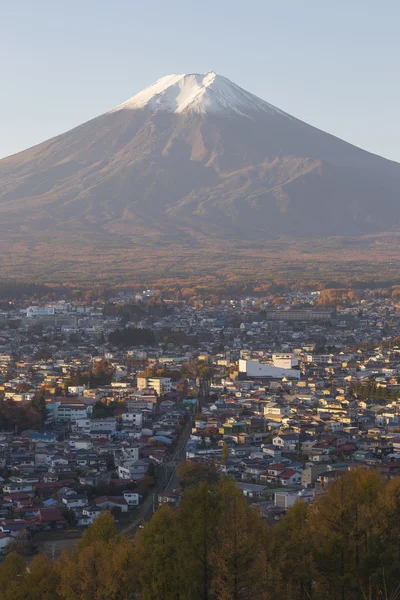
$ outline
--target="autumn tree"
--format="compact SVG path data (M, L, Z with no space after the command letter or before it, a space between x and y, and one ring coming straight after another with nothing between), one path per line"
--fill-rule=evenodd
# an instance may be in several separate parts
M109 342L113 345L122 347L137 346L152 346L155 342L155 336L152 330L144 328L138 328L129 327L122 329L118 329L110 333L108 337Z
M376 509L375 532L383 542L380 551L380 556L381 564L385 566L386 576L389 580L386 585L393 585L400 580L400 478L396 477L387 483L380 493Z
M59 593L59 575L53 564L45 554L38 554L33 558L25 572L22 585L24 592L23 598L31 600L61 600Z
M239 490L235 488L230 480L221 481L222 508L222 516L216 528L216 538L210 553L213 566L213 572L211 586L214 596L220 600L260 599L260 600L268 598L268 583L266 577L266 555L260 534L263 527L260 516L256 510L249 508L244 497Z
M12 552L7 555L4 561L0 566L0 596L1 600L14 600L19 597L20 597L23 590L22 583L25 570L25 565L24 560L20 555L15 552Z
M309 504L299 500L272 526L268 525L254 508L250 507L232 480L219 476L214 483L201 482L193 487L188 486L178 507L161 506L144 528L138 530L134 540L118 534L110 513L102 513L83 535L76 550L64 552L53 565L44 555L37 555L29 565L16 552L11 552L0 566L0 600L128 600L133 597L142 600L270 600L277 598L296 600L375 600L398 597L400 574L400 484L397 478L387 482L375 469L359 468L337 474L337 480L328 486L322 495Z
M74 600L78 598L85 600L119 600L127 598L136 591L137 583L133 543L125 537L117 535L113 516L108 511L99 515L90 527L86 530L78 544L78 550L73 552L64 552L58 560L56 566L57 571L60 578L60 592L62 600Z
M115 538L117 534L114 521L114 518L110 512L106 511L101 513L94 521L90 527L85 531L78 544L80 549L82 549L96 542L108 542Z
M228 446L226 442L223 443L222 452L222 460L224 464L227 464L229 456L229 451Z
M354 594L361 584L368 585L371 577L375 576L374 564L379 564L376 541L373 534L376 517L376 507L383 483L378 472L366 469L358 469L345 473L329 486L325 495L311 508L310 523L310 531L315 541L313 552L314 558L319 574L319 586L326 594L329 589L330 598L342 600Z
M0 418L1 428L7 430L14 430L18 432L24 431L26 429L36 429L40 428L42 421L41 415L29 406L9 400L0 399Z
M299 500L281 519L273 528L269 528L268 532L264 532L264 543L267 554L273 566L273 574L271 578L274 589L278 588L282 597L287 597L293 600L308 600L313 597L313 583L316 577L316 569L313 554L313 540L310 534L310 527L311 521L309 505Z
M184 558L177 540L178 527L177 514L169 507L164 505L157 510L150 522L145 525L144 529L138 531L135 541L135 558L137 562L140 588L140 600L152 600L156 598L162 598L166 600L176 600L187 598L187 589L190 584L186 581L185 572Z
M113 377L114 371L112 367L108 361L104 360L96 360L93 365L92 371L90 374L89 384L91 388L95 388L99 386L108 385L111 383Z
M45 421L47 416L47 411L45 398L43 394L35 394L35 395L30 402L30 408L39 414L43 421Z
M212 461L207 461L197 462L188 460L180 463L177 468L177 472L179 479L180 485L182 489L188 489L196 486L202 482L206 482L211 484L216 482L218 479L218 474L215 465Z
M56 565L60 579L60 592L62 600L75 600L79 598L83 600L118 600L128 598L135 593L137 587L133 543L124 537L117 537L107 541L96 539L76 552L63 552Z
M195 488L187 492L179 510L179 524L178 539L182 552L185 557L185 567L188 580L192 588L192 597L201 600L210 600L215 597L211 589L212 582L215 571L215 554L213 550L216 543L216 531L222 512L222 496L218 485L212 485L202 482Z

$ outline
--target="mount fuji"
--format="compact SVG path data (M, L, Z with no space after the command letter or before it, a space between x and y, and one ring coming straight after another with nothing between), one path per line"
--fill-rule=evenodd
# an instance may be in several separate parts
M185 247L201 254L203 247L233 241L249 248L283 236L287 239L357 236L400 231L400 165L365 151L296 119L219 75L211 72L206 74L167 75L110 111L50 140L0 161L0 249L4 258L0 275L21 277L37 273L41 278L70 277L87 261L94 263L105 247L110 257L114 251L121 261L128 263L130 276L144 275L142 259L160 251L185 259ZM146 261L146 274L156 267L154 261Z

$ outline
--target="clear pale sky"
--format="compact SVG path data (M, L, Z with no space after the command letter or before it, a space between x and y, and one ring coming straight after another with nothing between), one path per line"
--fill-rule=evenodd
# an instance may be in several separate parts
M400 38L399 34L400 2L396 0L276 0L62 0L0 0L0 156L9 155L62 132L112 108L165 74L215 71L298 118L373 152L400 161Z

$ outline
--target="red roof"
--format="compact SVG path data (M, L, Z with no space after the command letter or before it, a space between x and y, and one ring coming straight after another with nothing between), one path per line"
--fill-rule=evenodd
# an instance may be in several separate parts
M59 510L58 509L50 508L42 508L38 510L37 517L40 522L45 523L49 523L54 521L61 522L65 522Z
M15 508L15 512L22 515L27 514L27 512L37 511L41 508L45 508L42 504L38 504L36 505L20 507L16 509Z
M32 506L33 504L33 499L21 499L23 500L19 500L18 503L21 506Z
M339 446L337 446L336 451L340 452L345 451L351 451L356 449L356 447L354 444L348 443L347 444L343 444Z
M98 439L94 439L93 442L94 446L104 446L109 443L108 439L100 438L101 439L97 438Z
M136 484L137 482L137 480L129 479L111 479L110 482L113 485L117 487L125 487L129 484Z
M286 470L282 472L279 476L280 478L287 479L291 478L292 476L296 474L296 471L292 469L286 469Z
M98 505L106 503L112 503L120 505L125 505L127 504L126 500L122 497L112 496L102 496L95 498L94 502L97 506Z
M4 496L4 499L13 501L16 500L16 501L28 499L34 494L28 494L25 492L14 492Z
M2 525L19 524L26 524L26 521L23 519L3 519L0 521Z
M159 498L167 498L176 500L178 499L178 495L172 492L160 492L158 495Z
M34 484L36 490L50 490L67 486L71 481L75 483L77 483L73 480L62 480L63 481L46 482L42 482Z

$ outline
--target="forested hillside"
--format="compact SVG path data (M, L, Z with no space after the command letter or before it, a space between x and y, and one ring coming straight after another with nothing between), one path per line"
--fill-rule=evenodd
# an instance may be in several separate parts
M103 513L84 534L75 552L65 552L53 565L45 555L39 555L27 566L22 558L15 553L9 554L0 568L0 600L122 600L126 599L155 600L275 600L279 599L302 600L366 600L399 598L400 562L400 477L386 482L374 470L360 469L349 472L329 487L327 493L311 504L297 503L280 522L270 526L249 506L232 481L224 479L214 484L202 483L186 492L179 508L161 507L144 529L139 530L134 540L117 534L111 514Z

